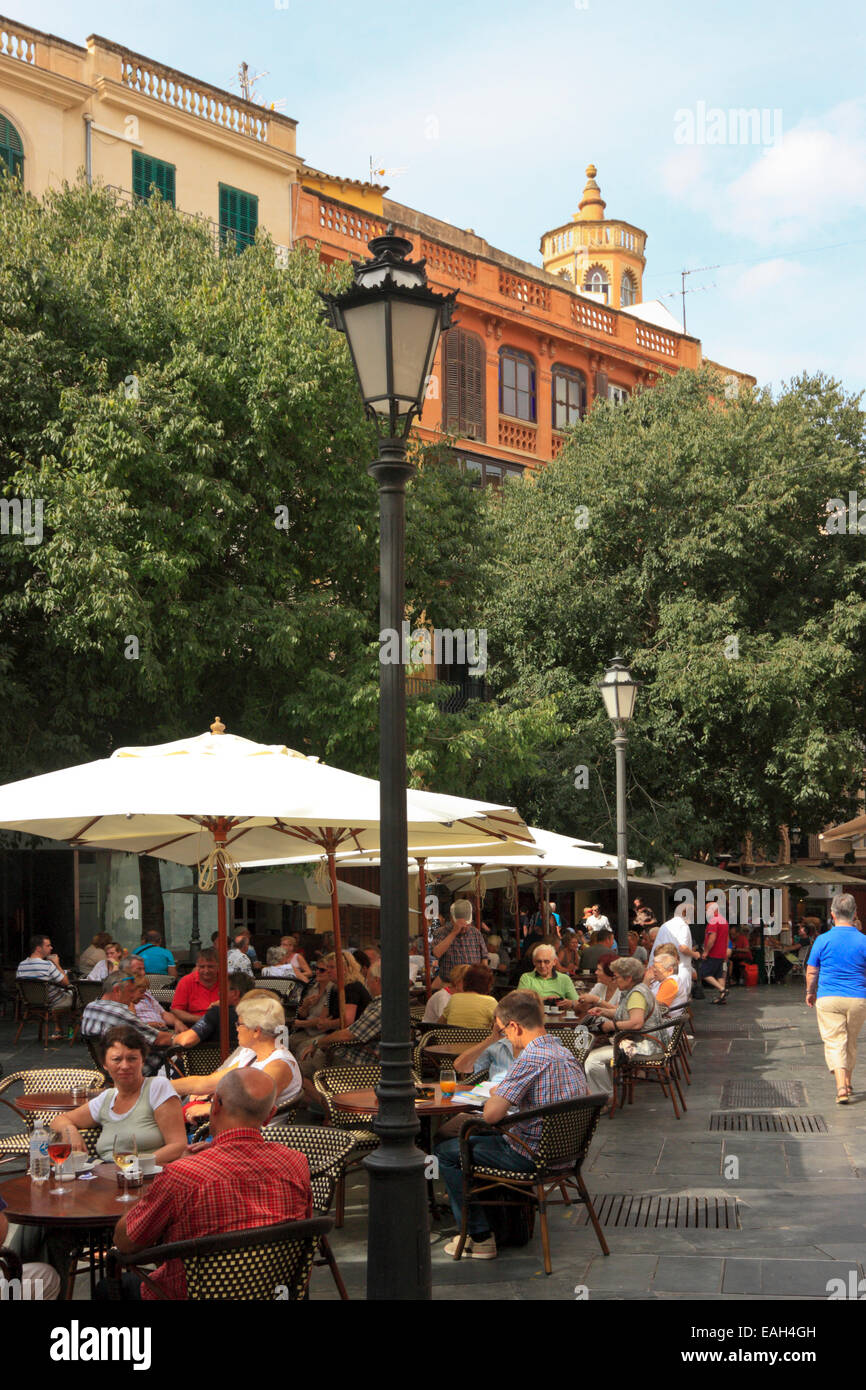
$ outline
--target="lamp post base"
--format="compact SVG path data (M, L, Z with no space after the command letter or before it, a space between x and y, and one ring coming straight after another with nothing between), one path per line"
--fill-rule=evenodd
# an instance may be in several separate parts
M369 1155L364 1162L369 1174L369 1218L371 1258L368 1263L367 1301L429 1301L432 1294L429 1223L429 1208L426 1184L426 1159L424 1154L411 1143L387 1143Z

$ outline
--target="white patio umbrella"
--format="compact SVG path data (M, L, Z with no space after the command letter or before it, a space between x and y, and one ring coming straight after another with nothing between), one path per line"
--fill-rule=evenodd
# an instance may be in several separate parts
M241 873L238 878L238 896L265 902L280 903L294 902L321 907L331 907L332 897L329 886L324 886L313 876L278 872ZM336 883L339 906L354 906L362 908L379 909L381 902L380 896L338 878ZM197 883L165 890L169 894L213 896L214 888L202 889Z
M71 843L148 854L182 864L200 866L200 885L218 887L221 1013L221 1045L225 1056L228 1044L225 897L236 897L239 864L285 854L326 853L330 878L341 1018L345 1016L335 858L338 848L379 849L379 783L330 767L281 745L263 745L226 733L218 715L207 735L157 746L120 748L106 759L0 786L0 827ZM530 839L527 827L515 810L456 798L407 793L409 839L439 844L443 851L467 838L521 843Z

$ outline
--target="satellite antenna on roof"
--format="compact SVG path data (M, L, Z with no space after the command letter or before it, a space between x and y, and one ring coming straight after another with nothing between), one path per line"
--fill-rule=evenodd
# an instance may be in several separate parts
M238 70L238 79L242 98L250 103L263 104L255 91L256 82L269 75L267 70L250 76L249 64L242 62Z

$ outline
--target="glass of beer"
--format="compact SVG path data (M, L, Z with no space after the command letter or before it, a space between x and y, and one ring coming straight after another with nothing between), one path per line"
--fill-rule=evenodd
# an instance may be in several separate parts
M118 1134L114 1139L113 1158L118 1170L117 1183L122 1192L117 1201L130 1202L138 1200L128 1189L133 1186L140 1186L140 1179L136 1139L132 1136L124 1137Z
M440 1071L439 1083L443 1097L450 1098L455 1092L457 1088L457 1080L455 1070L453 1066L445 1066Z

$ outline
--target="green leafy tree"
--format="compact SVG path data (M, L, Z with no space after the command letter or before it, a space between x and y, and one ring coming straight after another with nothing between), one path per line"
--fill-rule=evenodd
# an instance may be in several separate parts
M496 557L486 570L488 644L502 719L557 706L558 735L537 751L537 770L508 784L507 794L544 825L612 843L615 818L611 732L596 685L612 655L620 650L643 685L629 739L631 853L649 862L668 854L712 849L751 830L773 850L779 824L797 819L808 832L849 811L863 772L866 535L827 534L827 499L864 491L864 416L857 403L824 377L799 379L775 401L764 391L726 401L719 381L703 371L681 373L617 406L601 404L571 432L560 458L530 481L509 487L496 519Z

